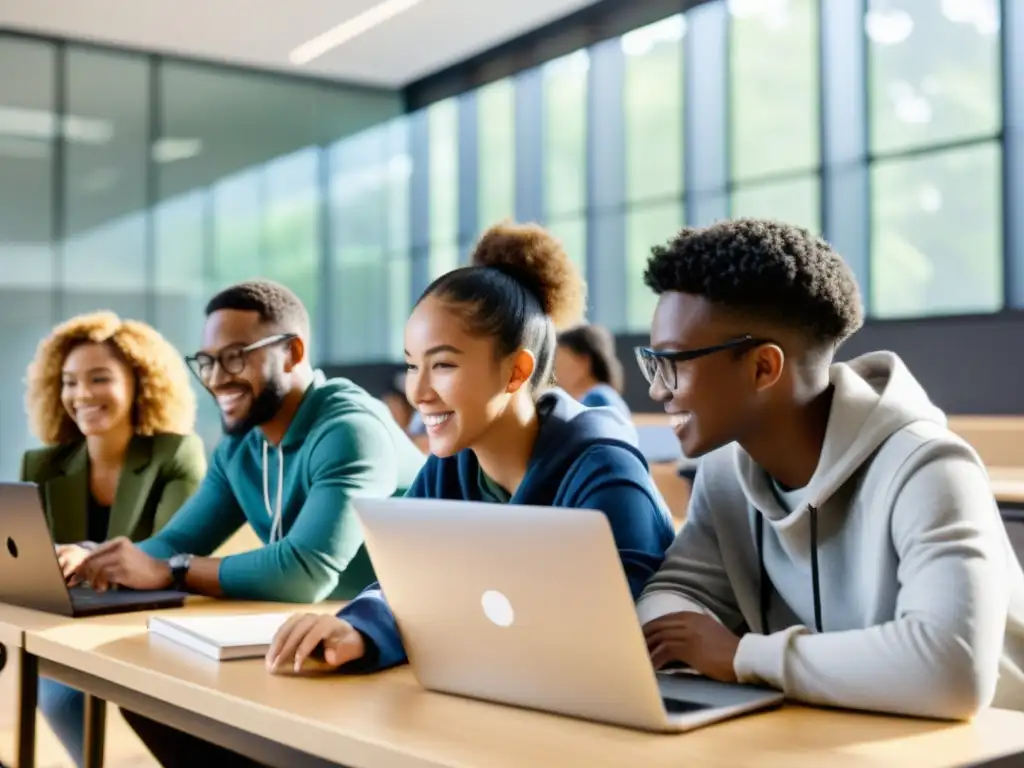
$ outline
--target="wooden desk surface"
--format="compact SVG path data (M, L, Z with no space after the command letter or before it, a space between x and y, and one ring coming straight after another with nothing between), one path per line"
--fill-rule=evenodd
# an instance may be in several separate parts
M43 629L64 624L68 619L50 614L0 603L0 642L15 648L21 648L23 644L23 635L26 630L33 629Z
M395 768L435 766L521 766L526 765L677 766L874 766L913 765L923 768L960 765L1024 749L1024 714L992 709L970 724L952 724L793 707L743 718L684 735L653 735L428 692L419 687L407 666L371 676L278 677L266 674L261 660L217 662L145 632L145 615L133 614L81 620L63 620L27 631L25 644L30 652L209 718L346 765ZM202 602L185 610L205 613L280 610L280 606Z
M1024 467L989 467L988 472L993 491L998 501L1006 503L1024 504Z

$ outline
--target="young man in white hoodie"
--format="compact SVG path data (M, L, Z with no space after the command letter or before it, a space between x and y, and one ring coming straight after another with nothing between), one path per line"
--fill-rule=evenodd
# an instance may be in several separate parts
M652 325L651 347L636 350L653 396L673 417L675 432L687 457L702 457L686 522L637 606L655 667L681 662L712 678L773 686L794 700L823 705L950 719L967 719L986 705L1024 710L1024 574L1012 550L982 463L974 451L947 428L945 417L894 353L878 351L841 364L832 361L838 345L862 325L861 299L852 272L825 241L800 229L773 222L743 220L684 230L664 247L654 248L644 279L659 298Z

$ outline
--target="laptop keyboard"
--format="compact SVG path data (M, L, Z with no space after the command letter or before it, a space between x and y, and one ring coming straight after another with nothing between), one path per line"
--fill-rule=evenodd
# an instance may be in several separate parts
M711 708L711 705L702 702L694 701L689 701L666 697L662 697L664 706L666 711L669 715L676 714L684 714Z
M90 587L84 586L76 586L69 589L69 593L73 604L77 606L85 606L101 604L110 601L109 593L98 592Z

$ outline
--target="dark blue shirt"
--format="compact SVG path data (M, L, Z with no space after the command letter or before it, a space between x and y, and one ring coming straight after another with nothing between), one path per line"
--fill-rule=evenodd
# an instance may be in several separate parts
M544 395L537 403L541 426L526 473L516 492L505 500L493 492L472 451L466 450L445 459L430 456L406 497L494 502L499 500L514 504L592 509L604 513L608 518L634 601L660 565L675 535L672 520L652 479L647 464L637 448L634 426L613 409L589 409L558 389ZM363 635L367 651L363 658L341 668L346 672L368 672L400 664L406 660L397 623L379 585L374 583L337 614Z

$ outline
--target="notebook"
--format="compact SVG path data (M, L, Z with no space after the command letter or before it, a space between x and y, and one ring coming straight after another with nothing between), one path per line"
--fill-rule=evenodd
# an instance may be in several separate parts
M172 616L156 615L149 618L148 627L150 633L175 642L217 660L227 660L262 657L266 654L277 631L291 614L287 613L241 614L206 617L200 616Z

